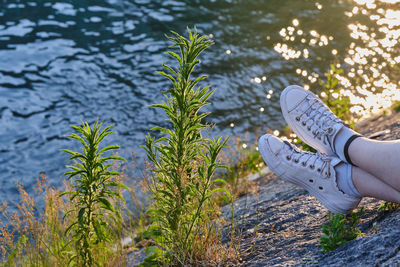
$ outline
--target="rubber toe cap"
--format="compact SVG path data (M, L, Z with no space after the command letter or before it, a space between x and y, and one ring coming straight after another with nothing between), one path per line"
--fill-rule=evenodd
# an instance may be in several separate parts
M292 111L293 109L297 107L300 103L307 95L307 91L301 87L296 85L293 85L286 87L284 91L282 92L281 97L284 102L286 105L288 112Z
M259 148L261 151L262 149L264 153L267 152L271 152L275 155L276 155L281 151L283 144L283 142L278 138L274 136L267 134L266 134L259 139Z

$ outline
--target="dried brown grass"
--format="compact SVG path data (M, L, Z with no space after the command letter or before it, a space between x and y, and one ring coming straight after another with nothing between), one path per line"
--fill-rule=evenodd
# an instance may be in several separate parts
M64 212L73 208L73 204L69 200L59 197L62 191L71 190L71 183L65 180L63 184L63 190L48 185L46 176L42 175L37 181L37 185L35 189L36 199L41 199L45 202L43 208L40 212L37 204L32 196L27 193L21 184L17 183L17 187L19 192L20 200L16 205L16 209L11 210L7 202L3 202L0 209L0 253L2 261L0 265L7 266L68 266L75 245L71 241L71 235L65 235L65 231L67 227L71 222L72 216L76 216L76 214L72 214L63 219ZM101 244L93 250L95 257L105 266L123 266L126 261L126 254L129 253L120 246L119 238L115 238L113 248L104 248ZM119 231L118 226L115 231Z

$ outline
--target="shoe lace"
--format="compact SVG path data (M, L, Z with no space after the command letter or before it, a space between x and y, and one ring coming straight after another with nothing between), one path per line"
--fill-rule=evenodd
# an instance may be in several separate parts
M292 145L289 142L285 141L283 142L288 146L289 150L286 159L291 160L298 165L300 163L304 167L308 167L314 171L318 163L321 163L316 170L317 172L321 173L322 177L329 178L331 177L331 159L327 156L322 154L318 151L314 153L306 151L302 151Z
M346 126L346 124L334 115L322 102L317 99L313 99L312 103L298 116L296 118L297 121L301 121L302 125L307 126L307 130L311 131L315 138L317 138L325 144L329 144L332 148L331 140L331 136L335 133L333 127L337 122ZM307 100L311 100L308 97Z

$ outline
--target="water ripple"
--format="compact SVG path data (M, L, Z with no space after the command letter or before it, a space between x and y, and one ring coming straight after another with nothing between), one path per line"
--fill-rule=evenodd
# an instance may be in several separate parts
M78 149L79 145L63 137L71 132L70 124L78 125L82 119L93 123L98 117L107 124L115 124L115 133L107 143L122 145L121 155L129 157L131 151L142 153L139 148L150 128L156 125L168 125L163 114L146 106L163 100L161 91L169 87L168 82L156 73L162 62L172 62L165 54L169 44L164 35L171 30L184 33L187 24L191 27L196 26L201 34L208 34L217 43L201 58L202 66L195 71L209 74L208 82L217 90L206 110L212 112L206 122L215 123L215 133L224 135L233 134L243 136L247 131L260 133L268 128L282 128L285 124L280 113L279 93L285 86L295 83L311 84L311 80L321 77L331 62L343 60L347 55L332 55L333 49L346 52L354 41L349 25L358 25L361 20L370 27L374 25L368 14L345 15L364 4L348 0L321 0L317 4L313 1L284 0L256 1L233 0L217 1L112 0L96 1L95 5L87 1L31 1L22 3L18 0L7 0L0 4L0 125L0 199L14 199L17 193L13 180L18 178L31 192L39 173L45 172L53 184L60 185L68 156L59 150L65 148ZM377 4L374 15L379 8L399 10L398 5ZM393 47L390 55L399 55L398 47ZM386 67L378 71L386 74L391 71ZM391 32L390 44L396 33ZM391 13L390 19L398 13ZM391 23L383 19L381 23Z

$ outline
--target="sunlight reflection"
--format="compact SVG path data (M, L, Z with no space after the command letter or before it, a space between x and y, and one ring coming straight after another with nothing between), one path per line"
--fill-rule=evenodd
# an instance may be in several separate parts
M347 25L350 31L350 36L354 39L361 41L362 44L358 44L352 43L344 60L349 65L357 67L357 72L353 68L347 75L350 79L343 77L339 80L344 87L352 89L347 95L355 106L351 111L367 116L371 113L377 113L383 108L387 108L396 100L400 100L400 94L399 89L395 82L390 80L388 76L381 70L384 68L394 69L398 56L393 53L398 52L392 49L398 46L398 40L400 36L400 10L393 10L394 6L385 6L386 9L380 7L376 10L378 2L393 3L400 3L400 0L395 1L355 0L353 1L361 7L354 7L352 13L354 14L364 7L371 9L371 13L379 13L368 16L371 22L375 22L378 32L374 33L373 27L370 28L360 23ZM357 83L354 79L360 79L361 81Z
M333 56L339 57L345 63L340 67L345 70L343 74L337 76L341 85L345 89L340 91L341 95L349 98L353 105L352 112L357 113L363 118L373 113L381 112L383 108L388 108L395 101L400 100L400 86L399 75L400 51L399 47L400 33L400 0L353 0L354 6L343 14L348 17L357 16L347 26L350 38L354 40L345 51L336 49L330 43L334 38L314 29L300 29L301 22L298 18L294 18L289 26L280 30L283 40L274 46L275 51L279 53L287 60L294 60L310 57L318 47L328 46ZM314 88L318 88L319 77L305 68L296 68L295 73L301 77L306 84L303 86L309 89L310 85ZM322 5L316 3L317 8L321 9ZM310 46L304 49L304 44Z

